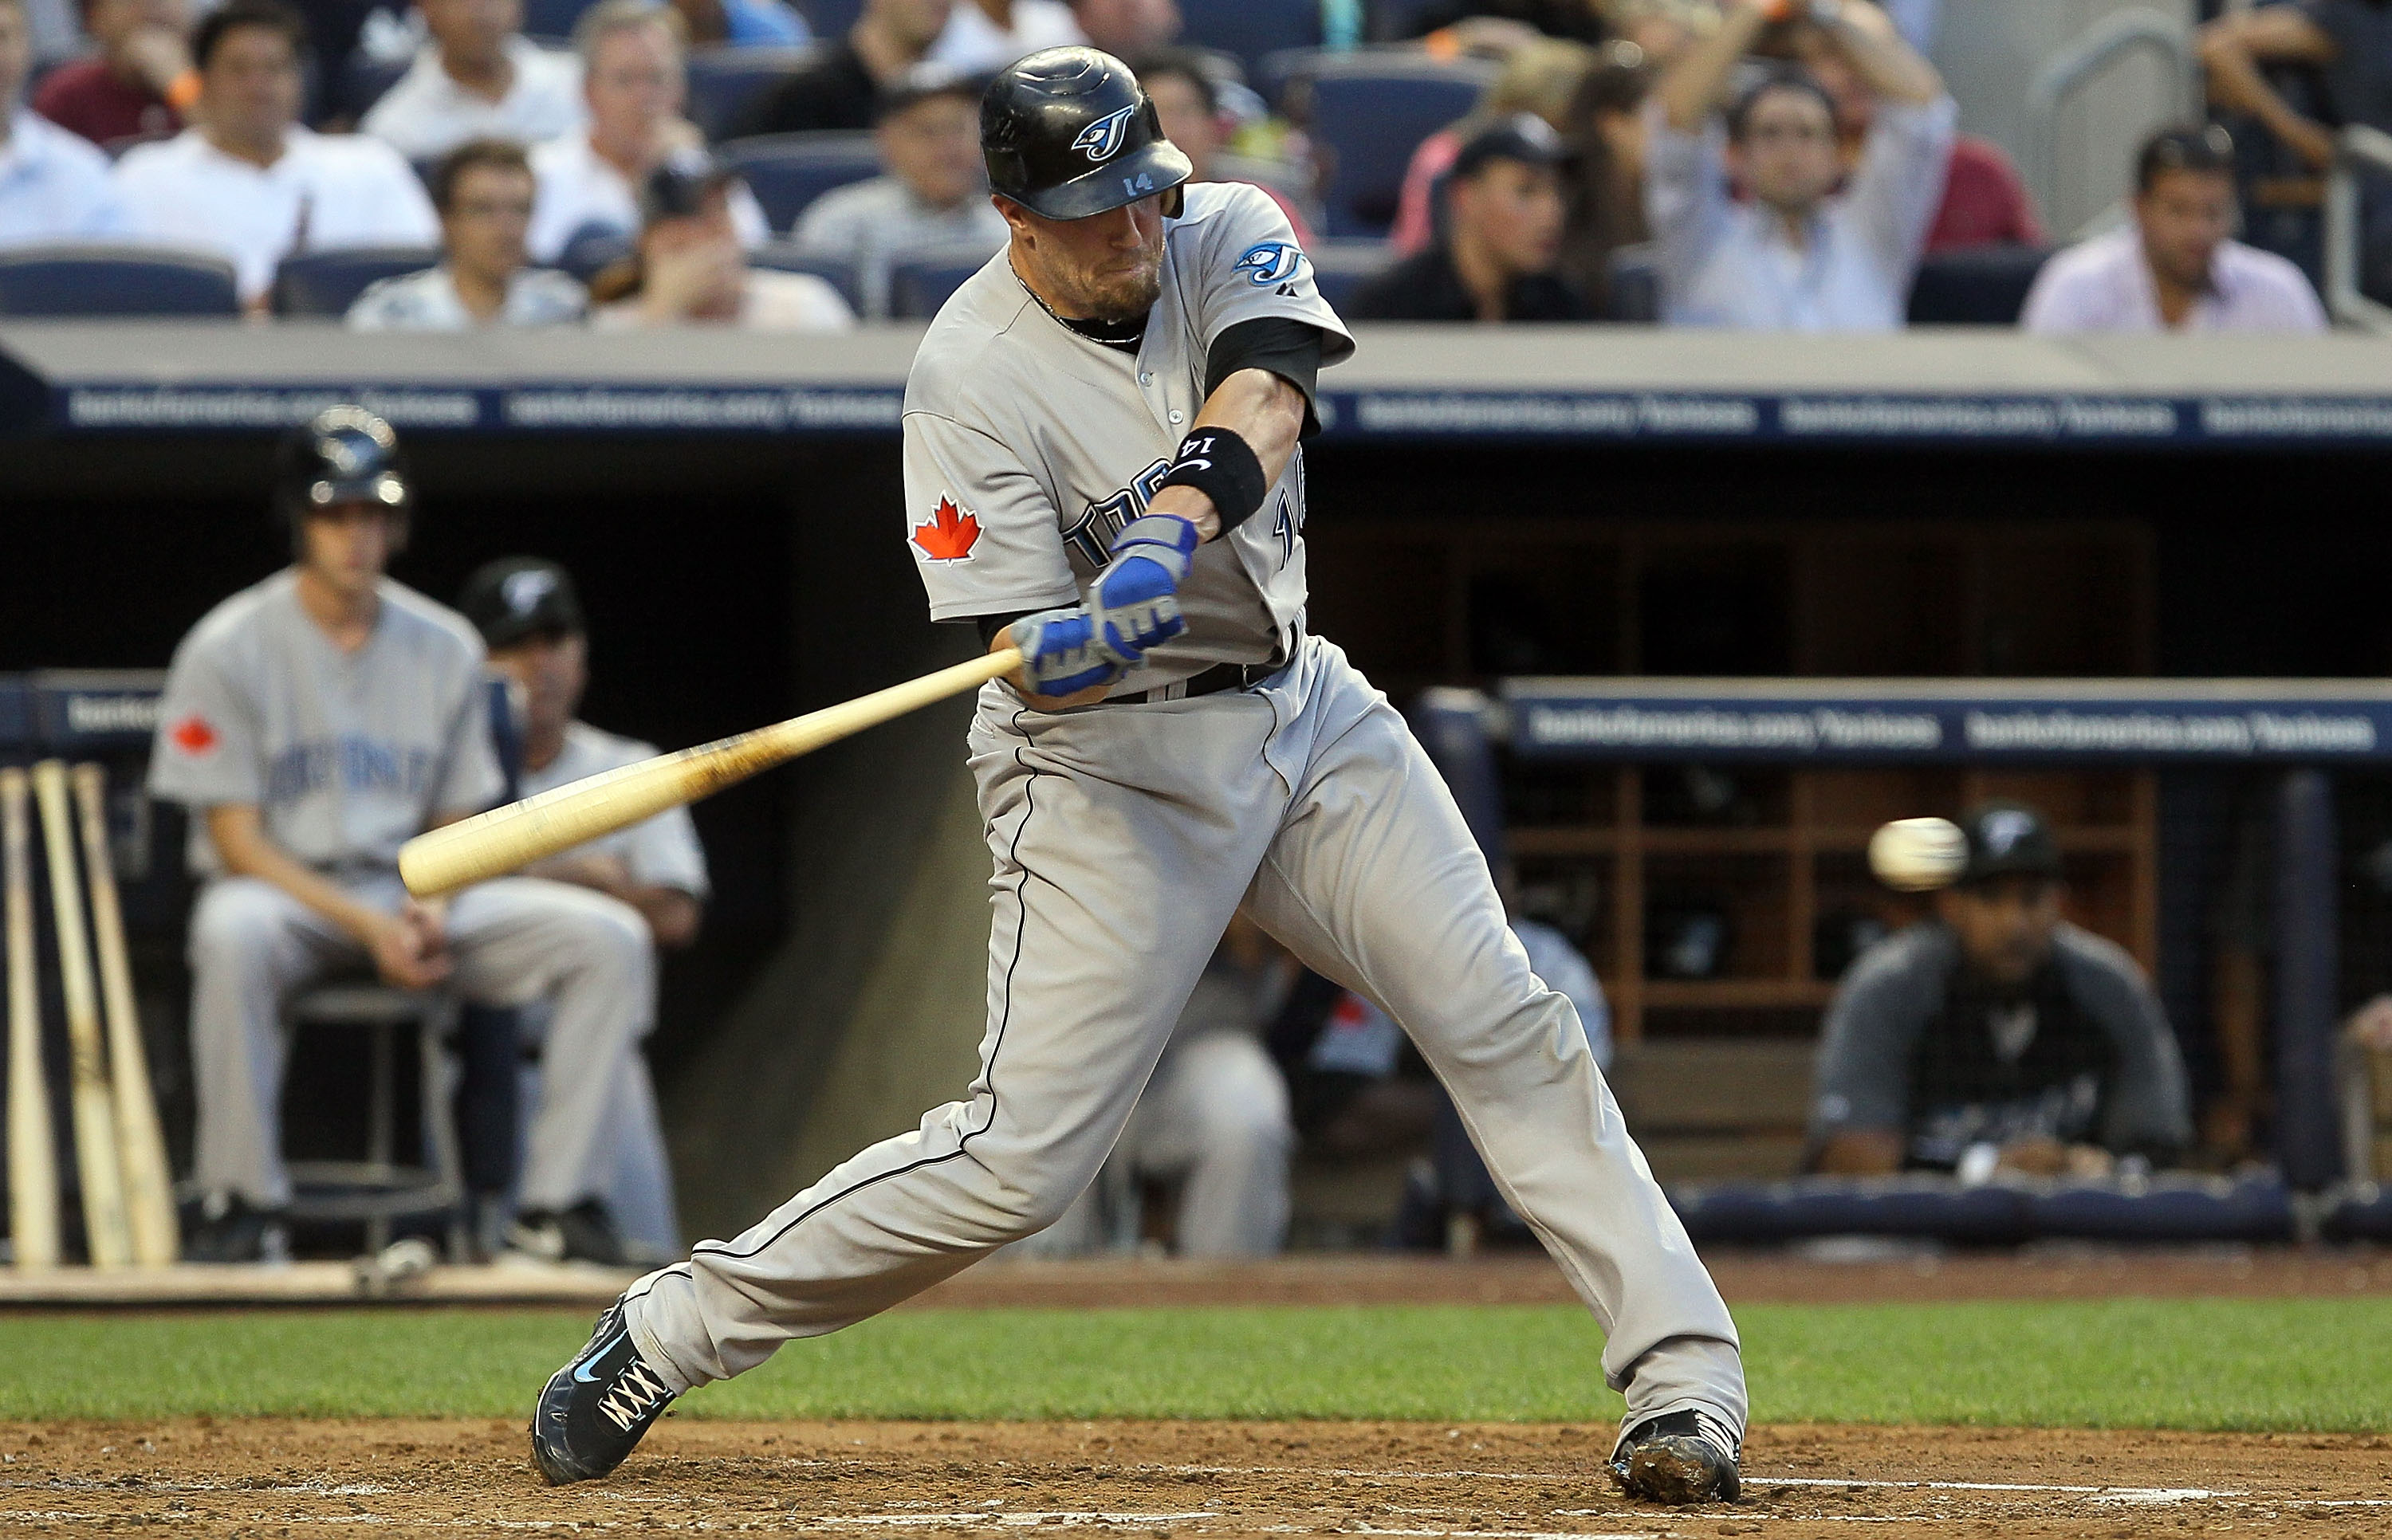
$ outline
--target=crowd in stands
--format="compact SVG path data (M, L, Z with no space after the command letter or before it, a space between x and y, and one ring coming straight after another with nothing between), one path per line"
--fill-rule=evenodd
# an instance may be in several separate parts
M796 0L385 0L367 9L313 0L79 0L61 34L61 0L0 0L0 247L128 241L185 248L229 262L244 308L267 311L284 258L354 248L423 248L422 277L358 299L357 324L389 328L672 317L827 328L933 309L945 291L900 291L899 266L985 259L1004 239L974 146L978 83L1027 50L1086 41L1130 60L1202 178L1252 180L1280 202L1302 239L1349 278L1333 297L1359 318L1472 321L1651 320L1679 326L1812 331L1890 330L1907 324L1921 262L1983 251L2017 252L2014 314L2051 240L2008 157L1965 128L1930 54L1941 7L1925 0L1520 0L1366 6L1372 59L1484 85L1458 122L1424 123L1391 203L1330 193L1350 147L1311 111L1312 61L1226 52L1168 0L864 0L816 30ZM2044 263L2022 317L2029 330L2321 330L2314 251L2278 253L2236 239L2246 193L2274 207L2300 188L2250 174L2262 162L2316 176L2346 123L2392 128L2392 13L2372 0L2276 0L2208 21L2197 36L2213 120L2164 129L2122 167L2115 226ZM2392 287L2392 196L2369 188L2364 288ZM522 150L533 183L529 224L518 241L489 188L519 176L492 158L499 143ZM847 144L849 160L778 197L766 186L775 170ZM612 299L565 304L604 277ZM1308 17L1312 33L1339 44L1334 18Z

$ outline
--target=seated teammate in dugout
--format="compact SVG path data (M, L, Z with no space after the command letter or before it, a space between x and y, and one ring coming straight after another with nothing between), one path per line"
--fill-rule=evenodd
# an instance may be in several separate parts
M1968 861L1959 883L1935 895L1935 916L1875 944L1852 963L1829 1006L1815 1066L1806 1168L1826 1174L1875 1175L1904 1170L1955 1171L1974 1182L2003 1169L2029 1175L2101 1178L2125 1160L2164 1165L2191 1141L2187 1078L2175 1039L2148 979L2126 951L2061 919L2061 858L2047 821L2031 807L1991 801L1965 816Z

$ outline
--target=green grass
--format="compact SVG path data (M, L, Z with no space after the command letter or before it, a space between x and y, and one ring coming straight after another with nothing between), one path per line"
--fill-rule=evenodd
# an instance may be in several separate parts
M687 1415L720 1418L1350 1417L1436 1420L1604 1420L1618 1415L1618 1399L1602 1387L1599 1338L1584 1314L1569 1307L1424 1307L903 1312L827 1339L792 1344L761 1370L684 1401ZM1967 1303L1749 1308L1740 1312L1757 1419L2353 1432L2392 1428L2392 1309L2361 1298ZM176 1414L520 1417L543 1377L580 1341L588 1318L556 1312L414 1311L0 1317L0 1418L149 1418Z

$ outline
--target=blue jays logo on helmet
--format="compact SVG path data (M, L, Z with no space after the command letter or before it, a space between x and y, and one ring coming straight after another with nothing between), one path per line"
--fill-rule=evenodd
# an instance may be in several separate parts
M1103 162L1118 151L1124 143L1129 120L1138 110L1138 104L1133 103L1089 123L1072 141L1072 148L1085 152L1091 162Z
M1265 287L1293 278L1300 270L1306 259L1303 251L1293 242L1265 241L1247 249L1233 265L1233 271L1245 273L1253 285Z

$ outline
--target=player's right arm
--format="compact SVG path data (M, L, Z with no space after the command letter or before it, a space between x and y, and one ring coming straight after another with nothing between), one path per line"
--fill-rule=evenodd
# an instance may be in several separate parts
M1828 1008L1814 1068L1808 1169L1824 1174L1875 1175L1897 1172L1904 1164L1910 1108L1908 1068L1913 1044L1941 1002L1943 960L1927 953L1924 936L1907 932L1869 950L1849 970Z
M436 924L411 901L399 913L388 913L359 902L340 886L285 852L266 831L258 806L253 802L209 805L204 810L206 830L222 873L266 881L333 924L368 950L382 978L400 988L422 989L438 983L450 969Z

